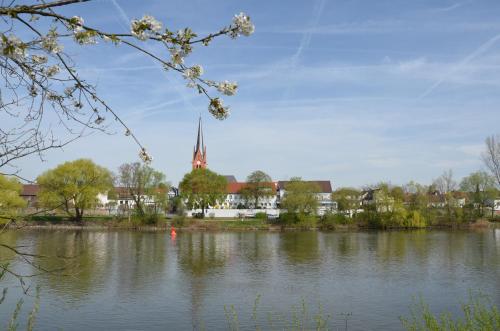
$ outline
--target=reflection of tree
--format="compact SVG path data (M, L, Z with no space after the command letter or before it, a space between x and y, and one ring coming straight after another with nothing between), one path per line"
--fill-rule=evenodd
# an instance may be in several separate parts
M115 270L118 280L117 290L121 293L126 293L135 292L142 288L159 286L163 280L159 275L163 276L167 260L168 250L168 240L165 233L125 232L118 234L119 239L116 243L116 250L115 254L116 264Z
M319 252L318 233L313 231L307 232L293 232L280 234L280 251L284 252L291 263L309 263L317 261L320 256Z
M65 232L45 231L37 233L35 249L37 255L52 257L39 262L44 264L44 267L49 270L61 270L61 273L42 273L40 282L43 286L44 281L52 290L64 295L69 295L75 298L80 298L99 289L96 285L103 282L106 278L106 269L110 264L111 255L107 254L106 243L108 237L107 233L99 232L80 231Z
M198 329L198 323L200 319L200 313L205 291L207 278L219 269L224 267L230 250L230 246L229 235L208 233L181 233L178 238L178 262L180 270L184 273L186 278L190 284L191 302L193 325L193 329Z

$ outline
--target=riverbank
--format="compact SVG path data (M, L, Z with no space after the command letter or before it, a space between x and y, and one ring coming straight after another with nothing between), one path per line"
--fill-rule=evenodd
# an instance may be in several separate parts
M141 224L127 218L105 217L86 217L83 221L78 223L64 217L52 216L41 216L28 220L24 220L9 224L7 227L11 229L22 229L26 228L33 229L76 230L84 229L89 230L111 230L116 229L146 231L165 231L169 230L173 227L178 231L300 231L355 231L378 230L401 230L424 229L432 230L437 229L449 229L468 230L492 228L500 228L500 223L481 219L474 222L462 223L454 223L452 222L416 228L408 227L388 227L380 228L358 223L348 224L337 224L328 228L322 227L317 224L307 225L303 225L283 224L276 221L271 221L260 219L192 219L185 218L181 219L163 219L155 224Z

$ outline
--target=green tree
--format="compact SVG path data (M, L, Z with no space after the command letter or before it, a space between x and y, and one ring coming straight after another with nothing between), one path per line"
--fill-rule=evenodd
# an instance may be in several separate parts
M495 188L495 178L491 176L487 173L483 171L479 171L472 173L468 176L463 178L460 184L460 189L465 192L467 192L471 200L473 207L478 210L479 216L483 214L485 205L487 204L489 200L494 199L497 192Z
M36 179L41 188L38 197L40 204L48 208L58 209L62 209L77 221L81 221L85 211L91 208L97 204L97 195L100 193L107 193L112 187L112 176L111 172L103 167L97 165L92 161L88 159L80 159L73 161L64 163L51 170L46 171Z
M304 181L299 177L294 177L285 185L285 194L281 206L282 208L286 209L288 213L295 214L315 214L318 206L318 200L316 194L321 189L316 184Z
M9 218L14 217L17 213L18 209L22 208L26 206L26 201L20 196L22 189L22 184L15 178L10 178L6 176L0 174L0 218Z
M242 194L246 201L252 201L254 208L259 208L258 204L259 200L273 195L273 185L271 177L262 171L258 170L253 172L247 177L246 182L246 186L242 189L240 193Z
M227 181L225 177L207 169L194 169L193 171L185 175L179 186L181 197L186 200L188 207L192 209L199 208L202 210L202 215L204 218L205 211L209 205L214 205L219 202L221 202L225 199L227 188Z
M166 207L167 201L167 195L169 186L165 181L166 176L162 173L145 164L137 162L122 164L119 168L119 173L117 178L119 185L125 188L134 202L134 207L139 217L143 217L148 213L157 214Z
M353 188L346 187L338 189L332 193L332 200L336 201L338 210L342 212L347 212L351 213L356 214L356 212L360 207L360 198L361 192Z

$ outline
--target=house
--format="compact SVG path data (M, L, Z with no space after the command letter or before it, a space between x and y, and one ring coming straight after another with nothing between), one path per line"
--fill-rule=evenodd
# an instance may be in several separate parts
M248 183L234 182L228 182L227 189L227 194L225 200L221 203L220 207L224 209L242 209L246 207L252 208L263 209L277 209L277 182L264 183L263 186L269 188L269 195L264 197L260 197L256 207L254 201L249 201L242 193L245 188L249 185Z
M37 197L39 190L39 185L35 184L25 184L27 185L23 185L21 194L20 195L23 199L27 201L27 208L37 208Z

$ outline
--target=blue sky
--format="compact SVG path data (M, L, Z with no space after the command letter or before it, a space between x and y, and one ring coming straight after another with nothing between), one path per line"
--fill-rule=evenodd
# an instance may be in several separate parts
M165 73L158 65L129 49L100 44L96 46L69 46L65 49L76 58L82 76L97 83L98 91L132 128L154 157L152 166L164 172L175 185L190 168L198 115L203 117L209 168L223 174L233 174L241 181L253 170L261 169L277 180L298 176L308 179L330 179L335 186L360 186L386 180L398 185L413 180L428 184L446 169L452 169L458 178L483 167L480 157L486 136L500 132L500 1L336 1L332 0L286 1L149 1L101 0L64 9L64 14L84 16L85 22L110 31L127 31L129 20L149 13L174 30L188 26L200 34L216 31L231 21L233 15L242 11L250 15L257 28L253 36L235 39L219 38L208 47L197 48L185 62L204 66L206 79L239 81L239 94L223 99L233 109L230 118L222 122L211 117L207 110L207 100L186 88L183 79L170 72ZM122 162L137 161L137 148L116 126L117 135L94 134L70 145L62 151L50 151L42 164L34 158L19 163L25 176L36 177L41 171L68 160L86 156L114 171ZM151 45L150 50L161 52L161 48Z

